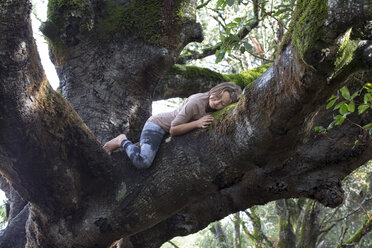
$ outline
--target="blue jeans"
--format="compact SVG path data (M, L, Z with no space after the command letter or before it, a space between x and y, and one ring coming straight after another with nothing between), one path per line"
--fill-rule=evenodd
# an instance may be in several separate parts
M136 168L143 169L150 167L154 159L159 148L163 138L166 133L160 126L150 121L147 121L142 131L140 139L140 147L139 147L128 140L124 140L121 144L121 147L124 149L132 163Z

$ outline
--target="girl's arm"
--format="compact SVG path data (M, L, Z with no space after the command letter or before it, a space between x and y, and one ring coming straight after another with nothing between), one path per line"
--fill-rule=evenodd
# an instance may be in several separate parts
M200 128L205 128L209 126L213 121L213 117L209 116L211 115L206 115L197 120L190 122L177 125L170 128L170 133L172 136L176 136L184 134L193 130L193 129Z

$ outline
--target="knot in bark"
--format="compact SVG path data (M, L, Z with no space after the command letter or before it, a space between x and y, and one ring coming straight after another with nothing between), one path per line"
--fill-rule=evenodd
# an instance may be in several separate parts
M343 202L344 196L344 192L339 183L335 184L322 185L316 189L316 191L314 195L314 198L325 206L333 208L338 206Z

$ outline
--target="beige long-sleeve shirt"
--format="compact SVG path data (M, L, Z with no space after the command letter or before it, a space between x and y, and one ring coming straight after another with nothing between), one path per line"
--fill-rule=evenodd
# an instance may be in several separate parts
M207 109L209 101L209 96L208 91L204 93L199 93L192 95L184 101L182 105L175 110L170 112L161 113L150 117L149 120L153 122L161 127L169 133L171 127L197 120L204 116L208 114Z

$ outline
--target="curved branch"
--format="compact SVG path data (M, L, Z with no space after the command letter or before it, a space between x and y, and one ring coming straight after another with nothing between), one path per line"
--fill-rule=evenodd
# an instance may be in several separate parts
M24 248L26 243L26 222L28 218L29 214L29 210L27 204L20 213L10 221L9 222L8 226L4 229L0 231L0 247L5 248Z
M270 64L266 64L238 74L222 74L211 70L207 68L192 66L174 65L168 72L159 82L155 88L153 94L153 100L158 100L176 97L183 97L185 98L196 93L209 91L211 88L219 83L230 81L237 84L243 88L248 87L259 77L266 71Z

